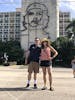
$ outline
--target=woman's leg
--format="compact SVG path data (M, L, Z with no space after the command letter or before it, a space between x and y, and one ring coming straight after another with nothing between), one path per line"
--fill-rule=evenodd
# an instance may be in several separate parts
M46 87L46 67L42 67L43 75L44 87Z
M47 67L48 74L49 78L50 88L52 87L52 73L51 69L53 68Z
M73 74L75 79L75 70L73 68Z

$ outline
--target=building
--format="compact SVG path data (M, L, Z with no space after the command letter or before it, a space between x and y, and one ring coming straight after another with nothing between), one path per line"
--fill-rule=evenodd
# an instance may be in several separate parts
M31 43L32 44L34 41L35 37L44 38L44 37L49 38L53 41L56 40L57 37L59 37L59 7L58 3L59 4L58 0L22 0L22 7L21 22L21 30L24 30L21 33L21 45L23 49L27 49Z
M59 12L59 36L66 36L66 30L65 32L66 27L70 24L71 19L70 12Z
M34 38L37 37L42 38L46 37L51 39L52 41L56 40L59 35L61 36L65 36L66 34L65 29L70 22L70 13L68 12L62 12L60 11L59 13L59 7L58 2L59 4L58 0L22 0L22 8L17 8L15 12L0 12L0 40L4 41L17 40L21 40L21 45L23 49L27 49L28 48L30 44L34 42Z
M0 40L3 41L17 40L20 40L20 31L21 27L20 29L21 16L21 12L20 11L17 11L13 12L0 12Z

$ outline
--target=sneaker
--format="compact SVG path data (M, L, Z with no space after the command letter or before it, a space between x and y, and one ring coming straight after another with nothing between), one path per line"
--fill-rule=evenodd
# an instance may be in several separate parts
M51 91L54 91L54 88L52 87L51 86L49 90Z
M48 87L43 87L42 90L46 90L47 88Z
M27 84L25 88L28 88L30 85L31 84Z
M34 89L37 89L37 85L35 83L34 85Z

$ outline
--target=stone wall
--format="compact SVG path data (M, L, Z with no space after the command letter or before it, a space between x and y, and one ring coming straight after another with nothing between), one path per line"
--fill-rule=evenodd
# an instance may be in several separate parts
M21 31L22 29L21 36L21 45L23 49L27 49L28 48L30 44L34 42L35 37L37 37L41 38L46 37L51 39L51 41L54 41L58 36L59 38L59 8L57 0L22 0L22 9L21 22L22 20L21 25Z

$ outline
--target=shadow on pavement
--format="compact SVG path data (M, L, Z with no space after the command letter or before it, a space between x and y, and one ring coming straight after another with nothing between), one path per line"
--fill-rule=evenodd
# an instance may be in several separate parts
M15 88L0 88L0 91L40 91L42 89L40 88L35 89L33 88L28 88L22 87L19 87Z

